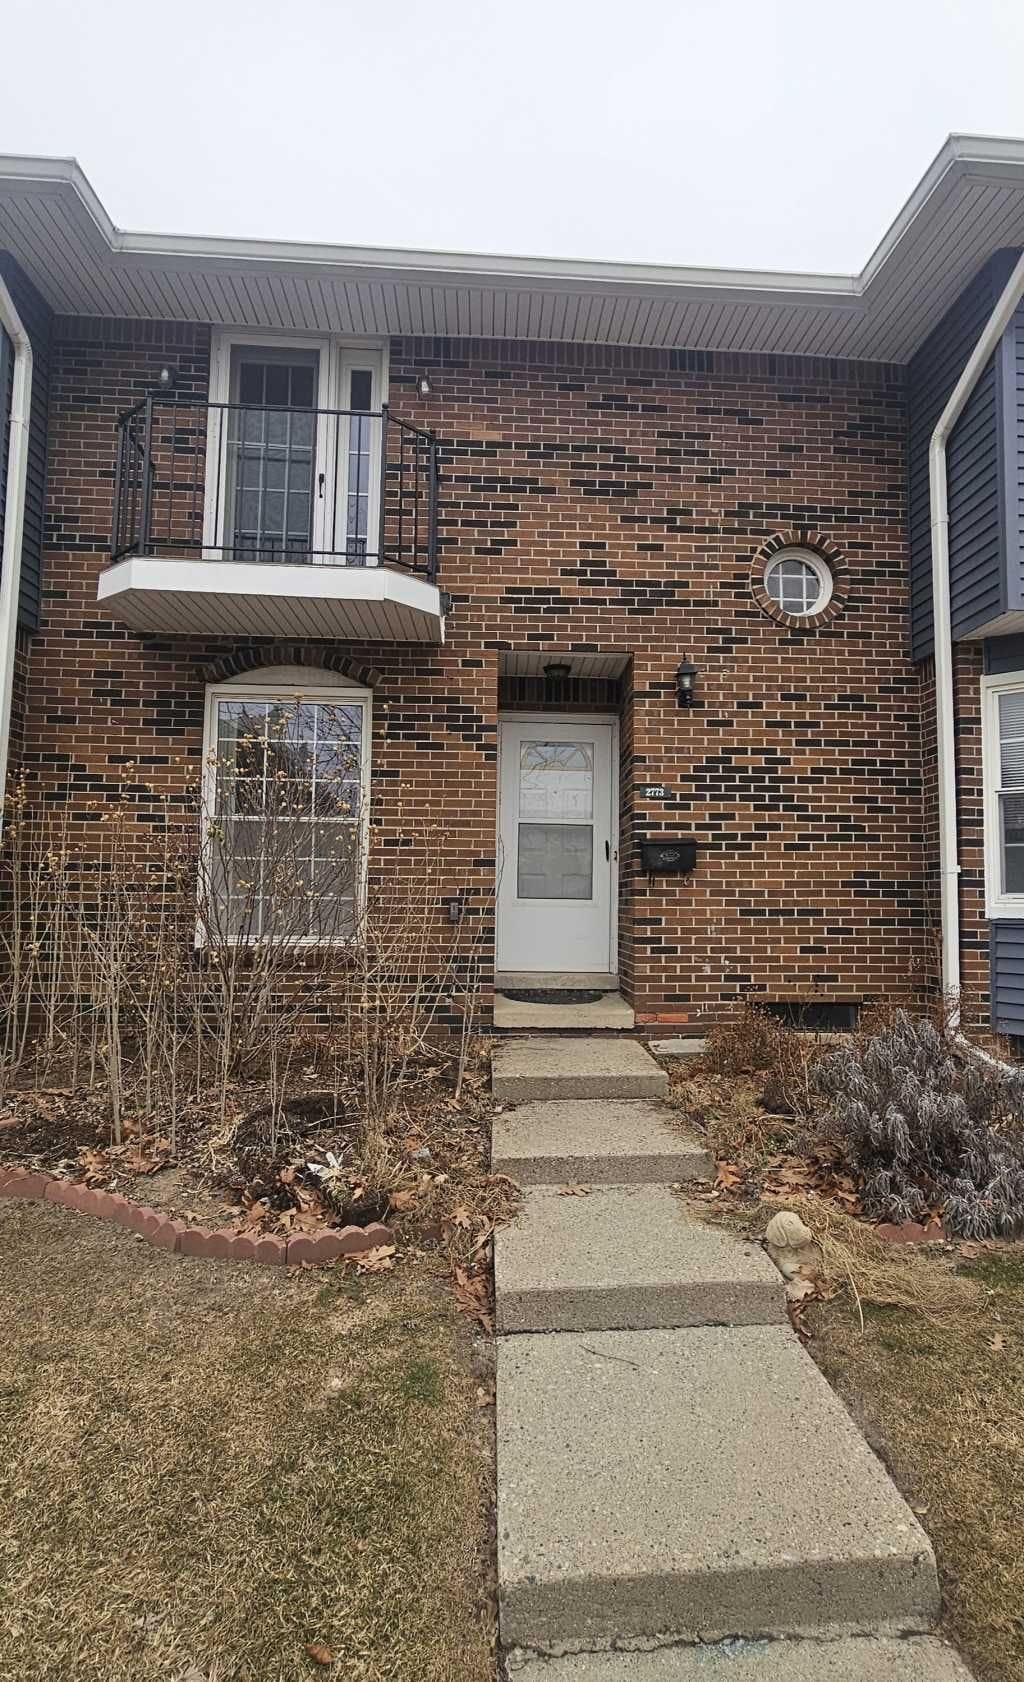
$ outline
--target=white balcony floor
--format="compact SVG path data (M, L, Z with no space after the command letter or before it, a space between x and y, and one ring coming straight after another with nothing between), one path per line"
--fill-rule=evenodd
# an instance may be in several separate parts
M439 644L445 639L441 592L422 577L389 568L129 557L111 566L100 576L97 599L112 617L138 631L185 636L280 636Z

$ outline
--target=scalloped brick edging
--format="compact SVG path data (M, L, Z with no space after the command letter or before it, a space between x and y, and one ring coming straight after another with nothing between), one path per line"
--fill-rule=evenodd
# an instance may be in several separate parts
M211 1229L202 1225L191 1226L145 1205L135 1203L120 1194L97 1190L41 1172L0 1169L0 1197L44 1200L121 1225L140 1234L152 1247L188 1256L286 1266L330 1263L344 1256L353 1256L395 1241L391 1229L377 1221L362 1228L351 1226L288 1238L240 1233L232 1229Z

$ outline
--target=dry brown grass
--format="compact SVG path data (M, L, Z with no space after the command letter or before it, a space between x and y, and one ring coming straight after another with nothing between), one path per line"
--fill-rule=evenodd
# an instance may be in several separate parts
M122 1231L51 1207L8 1205L0 1207L0 1297L5 1307L0 1377L0 1678L5 1682L74 1677L76 1682L288 1682L320 1673L356 1682L487 1682L493 1671L487 1532L491 1449L488 1411L480 1407L468 1323L424 1264L405 1260L393 1276L352 1277L335 1270L292 1278L273 1270L164 1257ZM304 1650L317 1641L332 1649L334 1665L321 1670Z
M1024 1299L1024 1246L981 1246L905 1248L884 1244L870 1229L818 1198L786 1197L784 1206L798 1210L823 1249L829 1296L809 1311L810 1350L895 1476L934 1541L943 1586L947 1632L963 1650L980 1682L1020 1682L1024 1674ZM760 1235L780 1202L731 1212L754 1235Z

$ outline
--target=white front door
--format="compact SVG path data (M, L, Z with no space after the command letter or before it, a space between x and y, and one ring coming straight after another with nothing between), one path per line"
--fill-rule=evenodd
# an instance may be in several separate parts
M498 840L497 969L504 971L585 971L608 973L612 967L614 905L612 891L617 842L614 830L613 723L521 714L499 723L500 784Z

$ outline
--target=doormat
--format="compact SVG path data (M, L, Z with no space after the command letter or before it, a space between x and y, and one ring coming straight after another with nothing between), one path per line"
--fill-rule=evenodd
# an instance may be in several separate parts
M520 990L501 989L501 996L513 1002L554 1006L587 1004L599 1002L606 995L600 990L571 989L559 990L546 990L542 989Z

